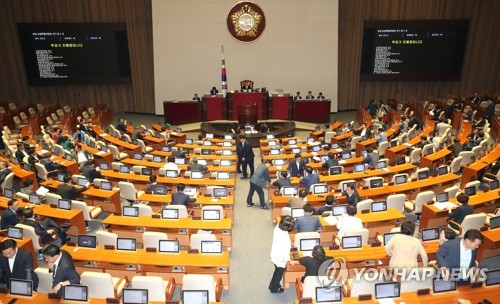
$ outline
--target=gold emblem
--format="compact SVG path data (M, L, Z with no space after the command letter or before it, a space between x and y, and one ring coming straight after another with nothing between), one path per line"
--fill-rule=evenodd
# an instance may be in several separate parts
M261 23L263 16L256 11L251 7L249 5L245 4L237 11L233 13L230 17L232 22L234 26L234 33L239 37L249 36L250 37L257 37L259 24Z

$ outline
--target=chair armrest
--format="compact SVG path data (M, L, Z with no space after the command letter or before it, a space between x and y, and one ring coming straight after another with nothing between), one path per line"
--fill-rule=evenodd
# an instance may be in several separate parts
M192 210L188 210L188 218L192 218L193 217L194 211Z
M216 286L216 301L219 302L220 300L221 295L223 287L222 283L222 279L219 277L218 279L217 277Z
M462 233L462 228L461 224L460 224L457 222L450 219L448 219L447 222L447 224L455 224L458 228L459 226L459 233L457 234L461 235Z
M103 210L101 206L99 205L89 208L89 215L91 219L95 219L96 218L103 213Z
M338 234L333 234L332 241L335 245L336 244L335 241L336 240L339 242L337 243L341 245L342 244L341 240L342 241L340 237L339 238Z
M174 292L175 290L175 280L174 278L170 278L167 284L165 292L165 299L167 300L171 300Z
M342 292L344 297L350 297L351 293L351 288L348 281L344 278L341 276L338 278L341 280L342 284Z
M296 279L295 286L296 290L297 298L302 298L303 292L303 285L301 281L301 277L297 277Z
M127 276L122 276L115 285L114 288L114 294L115 298L119 299L121 297L123 288L127 287L128 286L130 282ZM122 285L123 283L123 287ZM126 282L123 282L124 281Z

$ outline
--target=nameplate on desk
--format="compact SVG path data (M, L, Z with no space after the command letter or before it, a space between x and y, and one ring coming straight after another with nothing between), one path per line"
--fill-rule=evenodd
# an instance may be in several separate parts
M0 288L0 294L7 294L8 292L7 288Z
M372 295L370 294L363 294L358 296L358 301L365 301L370 300L372 299Z
M173 266L172 271L173 272L179 273L184 272L184 267L182 266Z
M471 283L470 286L472 288L479 288L483 286L483 282L473 282L475 283Z
M231 234L231 231L228 229L224 229L223 231L222 229L222 234L226 234L227 235Z
M158 214L152 214L151 217L155 219L158 219L162 217Z
M362 215L363 214L366 214L370 212L370 210L368 210L364 209L366 210L361 210Z
M197 216L193 216L192 219L195 220L201 220L201 217Z
M70 241L66 242L67 247L68 246L75 247L76 245L76 243L75 242L71 242Z
M298 298L298 303L301 304L308 304L313 303L313 299L311 298L300 298L299 300Z
M106 298L106 304L119 304L120 300L119 299L111 298Z
M340 248L339 245L332 245L328 247L330 248L328 249L333 250L338 250Z
M57 205L51 204L49 204L50 208L57 208Z
M137 227L136 230L138 232L143 232L144 230L144 228L142 227Z
M224 208L227 209L233 209L232 206L233 205L225 205Z
M489 227L485 225L483 225L480 229L481 232L486 231L490 228Z
M211 197L213 195L209 194L204 194L205 197Z
M178 232L178 234L187 234L188 232L188 230L186 229L179 229Z
M104 249L107 250L115 250L115 246L113 245L104 245Z
M227 273L228 271L227 267L218 267L217 269L217 273Z
M380 247L381 246L381 242L373 242L372 244L371 242L371 247Z
M426 289L418 289L417 291L417 295L426 295L430 294L430 289L428 288L424 288Z
M298 248L296 247L291 247L290 252L297 252L298 250Z
M145 248L146 250L146 252L157 252L157 249L153 247L149 247Z
M47 294L48 298L49 299L60 299L59 295L56 293L49 293Z
M192 208L196 209L200 209L201 207L201 205L199 204L193 204Z
M199 252L199 250L197 249L189 249L188 252L188 254L198 254Z

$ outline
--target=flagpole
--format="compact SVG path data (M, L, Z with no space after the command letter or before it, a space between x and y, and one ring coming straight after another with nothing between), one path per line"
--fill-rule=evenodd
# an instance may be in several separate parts
M224 52L224 48L222 44L221 48L222 52L222 73L221 77L222 85L222 93L224 98L226 97L227 91L227 81L225 63Z

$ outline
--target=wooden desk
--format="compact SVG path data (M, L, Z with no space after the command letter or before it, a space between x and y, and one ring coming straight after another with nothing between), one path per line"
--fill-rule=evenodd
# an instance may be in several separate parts
M128 156L133 156L133 153L141 153L142 151L141 147L140 146L129 143L116 138L104 132L99 126L93 124L92 128L95 133L101 138L105 141L110 143L125 150L130 155Z
M356 147L356 155L361 155L361 151L366 150L368 147L377 145L377 139L373 138L371 138L364 141L361 141L357 142ZM392 124L392 127L387 130L386 131L387 139L390 148L390 144L391 138L399 129L399 127L397 123L400 122L400 118L398 122L397 120L393 126Z
M32 171L27 171L16 165L11 164L12 170L14 173L15 177L19 179L21 184L25 183L23 182L30 179L34 182L33 186L34 190L38 189L38 183L36 174Z
M303 141L302 137L298 136L294 136L292 137L281 137L283 144L284 145L288 144L288 141L291 140L301 140ZM268 146L268 143L270 140L273 141L277 140L277 138L272 139L268 139L267 138L263 139L259 139L259 147Z
M202 108L202 103L197 101L163 101L164 115L165 123L170 123L174 125L193 123L198 122L202 120L203 113Z
M480 159L475 161L474 163L463 168L462 174L461 187L462 189L469 182L473 176L478 176L479 171L483 170L494 162L500 158L500 145L497 145L495 149L494 149L484 157Z
M435 126L435 122L432 120L428 120L422 132L407 142L407 144L401 144L395 147L389 147L386 149L384 157L389 159L389 163L395 163L397 158L403 155L409 154L409 148L420 144L421 140L420 136L424 135L428 137L433 130L434 130Z
M158 138L150 135L146 135L144 138L145 142L153 147L153 149L157 150L161 150L164 145L166 144L166 140L163 138Z
M71 160L69 161L64 158L60 156L57 156L53 155L50 157L50 161L60 165L65 168L70 175L76 174L80 174L80 173L77 161Z
M91 187L82 193L84 196L84 201L89 205L95 206L100 205L104 211L118 215L122 215L122 210L120 202L120 194L119 190L103 190Z
M79 143L81 144L83 149L88 151L88 152L92 153L97 164L101 162L106 162L110 164L114 161L113 156L111 152L104 152L96 148L93 148L83 143Z
M212 162L217 159L223 160L227 160L236 161L237 157L236 152L232 155L216 155L215 153L208 155L204 155L191 153L191 154L186 155L186 159L190 159L192 157L196 157L201 159L205 159ZM158 155L163 157L167 157L173 154L171 153L173 152L154 151L149 154L156 155Z
M122 163L133 166L143 166L151 168L158 170L160 168L161 168L166 165L166 162L159 163L145 160L138 160L130 158L128 158L121 161ZM229 166L221 166L209 165L207 166L208 168L207 172L236 172L236 164ZM180 170L183 171L187 171L188 164L185 165L177 165ZM204 159L203 156L200 156L199 159Z
M186 148L190 149L190 151L198 148L202 149L206 149L214 151L230 150L234 152L236 151L236 145L234 145L230 147L225 147L217 145L204 146L204 145L191 144L179 143L181 144L177 144L176 147L181 148Z

